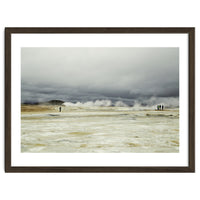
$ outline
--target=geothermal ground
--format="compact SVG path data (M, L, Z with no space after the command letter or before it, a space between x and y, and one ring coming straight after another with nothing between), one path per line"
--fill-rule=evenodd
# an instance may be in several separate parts
M73 106L62 106L61 112L59 112L59 106L43 105L22 105L21 110L21 152L34 153L40 152L45 153L106 153L156 153L163 152L161 153L179 152L179 109L170 109L162 111L156 111L152 109L140 109L134 110L134 107L112 107L90 106L83 107Z

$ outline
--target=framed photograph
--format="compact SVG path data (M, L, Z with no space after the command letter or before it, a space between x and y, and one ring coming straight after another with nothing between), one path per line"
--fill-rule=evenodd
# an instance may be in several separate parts
M195 167L195 65L195 28L111 28L11 28L5 28L5 172L12 172L195 172Z

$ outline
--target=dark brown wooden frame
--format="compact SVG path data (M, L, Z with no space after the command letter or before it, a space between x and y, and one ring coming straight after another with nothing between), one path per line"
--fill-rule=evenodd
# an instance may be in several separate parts
M58 28L26 28L10 27L5 29L5 172L104 172L104 173L108 172L112 173L121 172L188 172L195 172L195 28L191 27L177 28L124 28ZM188 38L189 44L188 43L189 50L189 62L188 64L189 68L189 72L188 76L189 82L188 89L189 87L189 97L188 95L189 103L189 123L189 127L188 132L189 136L188 145L189 143L188 162L188 166L184 167L179 166L167 167L164 166L160 167L147 167L149 166L141 167L132 167L126 166L122 167L114 166L110 167L106 166L102 167L97 167L85 166L81 167L73 166L75 167L47 166L37 166L15 167L11 166L11 99L11 34L23 34L50 34L54 33L59 34L65 34L69 33L80 34L88 33L89 34L95 33L102 34L120 33L121 34L132 34L136 33L145 34L167 34L179 34L183 33L188 34L189 40Z

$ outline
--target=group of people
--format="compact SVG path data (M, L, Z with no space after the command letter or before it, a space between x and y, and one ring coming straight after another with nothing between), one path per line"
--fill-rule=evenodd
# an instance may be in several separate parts
M163 104L159 104L158 106L157 104L157 110L164 110L164 105Z

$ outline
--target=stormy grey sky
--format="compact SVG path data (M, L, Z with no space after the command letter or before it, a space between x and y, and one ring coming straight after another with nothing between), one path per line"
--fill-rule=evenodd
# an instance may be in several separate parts
M21 70L22 92L22 102L41 101L45 101L53 99L60 99L66 101L83 101L101 99L126 99L127 101L140 98L159 97L179 97L179 48L134 48L82 48L43 48L21 48Z

